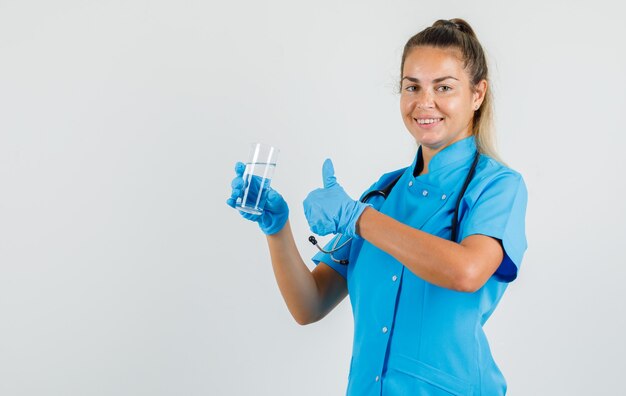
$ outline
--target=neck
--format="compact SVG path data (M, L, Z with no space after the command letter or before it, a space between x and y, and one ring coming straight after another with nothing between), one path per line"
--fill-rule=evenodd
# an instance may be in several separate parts
M445 147L441 147L437 149L435 149L429 148L423 145L422 144L421 149L422 165L421 170L418 175L424 175L428 173L429 169L429 164L432 158L440 151Z
M426 146L422 144L421 146L421 150L423 165L421 172L419 172L419 175L427 174L429 170L429 164L433 157L438 153L447 147L467 137L472 136L468 133L463 135L446 145L435 148Z
M426 147L422 146L422 155L423 165L422 170L419 174L426 174L428 173L429 165L430 161L439 150L432 150Z

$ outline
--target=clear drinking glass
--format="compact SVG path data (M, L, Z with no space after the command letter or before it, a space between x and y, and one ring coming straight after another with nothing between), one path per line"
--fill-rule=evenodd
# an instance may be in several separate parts
M250 153L243 176L244 182L244 188L242 196L236 200L236 205L237 209L243 212L254 214L262 214L267 198L267 194L273 175L279 150L272 146L260 143L253 143L251 147Z

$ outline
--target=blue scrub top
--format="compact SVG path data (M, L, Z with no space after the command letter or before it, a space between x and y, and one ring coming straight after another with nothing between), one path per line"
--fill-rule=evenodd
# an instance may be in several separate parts
M500 395L506 393L506 382L491 355L489 345L482 327L495 309L509 282L515 279L527 246L525 234L525 214L527 202L527 191L521 175L485 155L481 155L474 176L461 201L459 212L459 241L473 234L488 235L501 241L504 251L503 261L484 286L474 293L460 292L440 287L421 279L390 255L362 239L357 237L333 256L337 259L350 257L347 267L336 263L326 254L319 253L312 258L315 263L324 262L346 278L354 319L354 340L347 395L371 395ZM457 198L470 168L476 149L474 138L469 137L450 145L432 158L427 174L414 177L413 170L421 151L417 153L411 166L382 176L370 189L382 189L398 176L402 175L386 200L379 196L373 197L370 202L381 212L415 228L450 240L452 219Z

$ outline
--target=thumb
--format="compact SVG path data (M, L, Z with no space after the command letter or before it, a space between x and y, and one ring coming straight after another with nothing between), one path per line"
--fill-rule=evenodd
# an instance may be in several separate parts
M266 208L270 210L274 210L279 208L283 200L282 197L276 190L269 188L267 195Z
M334 175L334 167L332 162L330 158L327 158L323 164L322 172L324 189L325 188L329 188L337 184L336 179Z

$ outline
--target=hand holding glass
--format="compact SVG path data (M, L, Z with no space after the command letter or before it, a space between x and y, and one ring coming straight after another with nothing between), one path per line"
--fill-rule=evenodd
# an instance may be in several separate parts
M243 194L236 201L236 208L242 212L258 215L262 214L267 200L267 196L274 171L279 150L274 147L260 143L252 144L250 153L243 176L244 184Z

